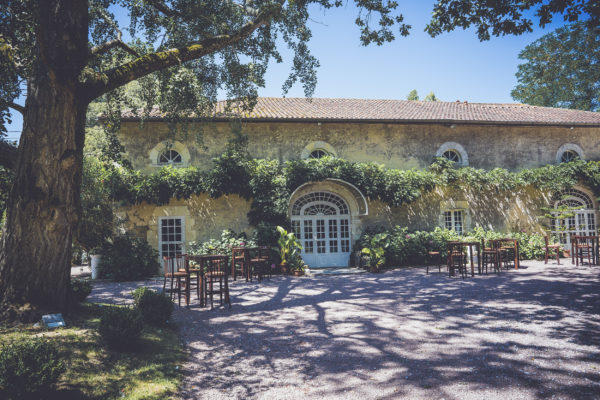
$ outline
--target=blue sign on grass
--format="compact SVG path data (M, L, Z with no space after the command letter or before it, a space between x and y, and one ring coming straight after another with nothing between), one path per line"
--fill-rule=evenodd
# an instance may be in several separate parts
M42 316L42 320L45 326L49 328L64 327L66 326L65 322L63 318L62 314L58 313L59 314L52 314L44 315Z

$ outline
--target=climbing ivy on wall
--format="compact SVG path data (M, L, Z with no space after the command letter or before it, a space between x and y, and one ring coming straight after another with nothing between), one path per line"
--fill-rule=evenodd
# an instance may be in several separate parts
M392 206L400 206L414 201L422 195L440 186L467 187L471 190L495 189L500 192L513 191L528 186L554 193L567 189L580 182L594 191L596 196L600 195L600 161L579 161L512 172L499 168L487 171L468 167L455 168L451 162L438 158L425 170L409 170L389 169L377 163L360 163L329 157L314 159L289 161L281 164L276 160L253 159L244 151L230 147L225 153L214 159L214 166L209 171L200 171L196 167L180 168L165 167L150 175L144 175L137 171L109 167L105 169L104 180L111 188L113 198L126 204L148 203L158 205L167 204L171 198L186 199L195 194L205 193L214 198L229 194L236 194L253 202L248 216L251 224L256 226L260 223L286 224L289 195L303 183L333 178L344 180L359 188L365 196L382 201Z

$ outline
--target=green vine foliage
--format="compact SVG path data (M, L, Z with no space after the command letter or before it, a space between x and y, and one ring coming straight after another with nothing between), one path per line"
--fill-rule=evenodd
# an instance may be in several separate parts
M428 251L439 251L442 255L447 253L447 243L450 241L463 240L479 242L483 239L487 240L509 237L519 240L520 255L522 259L543 259L545 252L544 248L545 244L543 235L521 231L506 233L488 230L478 227L462 236L458 235L454 230L448 230L437 227L434 231L411 231L406 227L397 226L391 229L386 230L380 227L368 228L356 242L354 248L380 248L383 252L383 262L384 266L420 265Z
M165 167L150 175L144 175L137 171L106 166L102 177L111 189L113 198L125 204L135 204L144 202L157 205L167 204L171 198L186 199L194 195L207 194L215 198L225 195L235 194L253 202L248 217L252 225L262 224L287 226L288 201L292 192L302 184L332 178L341 179L354 185L371 199L378 199L392 206L399 206L413 202L422 195L438 187L447 186L472 190L494 189L499 192L513 191L530 186L546 192L557 193L581 182L593 191L596 196L600 195L600 161L576 161L513 172L499 168L487 171L468 167L456 168L452 162L438 158L425 170L409 170L389 169L375 162L361 163L330 157L316 159L288 161L282 164L278 160L252 159L245 151L231 147L214 160L214 167L204 172L195 167L181 168Z

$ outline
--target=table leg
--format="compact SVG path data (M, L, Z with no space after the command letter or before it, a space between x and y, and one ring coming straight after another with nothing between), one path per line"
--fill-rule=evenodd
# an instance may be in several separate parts
M519 267L519 245L518 241L515 241L515 269L518 269Z
M482 265L481 248L479 244L476 245L476 246L478 258L478 271L479 275L482 275Z
M190 304L191 288L191 278L189 272L186 276L186 290L185 297L186 305L188 308Z
M474 277L474 267L473 256L473 252L472 245L469 245L470 265L471 264L472 277Z
M205 307L205 295L204 291L205 281L204 274L200 274L199 276L200 286L200 307Z

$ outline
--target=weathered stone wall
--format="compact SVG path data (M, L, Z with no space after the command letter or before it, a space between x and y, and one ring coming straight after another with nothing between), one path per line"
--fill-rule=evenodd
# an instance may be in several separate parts
M566 143L577 144L584 152L585 160L600 160L600 128L578 127L506 126L475 125L413 124L349 123L244 122L241 128L249 137L249 151L254 157L284 160L298 159L305 148L315 141L321 141L331 145L339 157L352 161L374 161L382 163L391 168L423 168L430 164L439 147L446 142L455 142L463 146L467 153L470 166L487 169L499 167L516 170L555 163L557 151ZM150 154L155 147L165 140L172 140L166 124L162 122L146 122L142 128L138 122L123 122L119 136L135 168L149 172L155 169L152 165ZM230 124L221 122L194 126L186 138L178 136L174 139L184 144L189 153L189 163L200 168L210 168L212 158L222 153L231 134ZM199 131L201 126L203 142L197 143L195 132Z
M450 209L463 209L465 213L465 231L471 230L476 226L502 231L524 230L542 232L539 217L545 213L540 208L548 206L550 200L546 194L532 188L524 189L518 192L500 195L493 191L482 192L449 188L440 188L424 195L415 202L398 207L391 207L377 200L368 199L369 214L365 216L358 216L351 204L352 232L352 241L356 240L366 228L377 226L388 228L396 226L406 226L411 230L432 230L439 226L443 227L443 211ZM172 200L169 204L162 206L143 204L121 208L121 214L127 220L127 230L147 239L152 246L158 248L158 225L159 217L184 217L185 241L202 241L220 237L222 230L229 229L251 235L255 229L249 224L247 217L251 202L236 195L231 195L213 199L206 195L199 195L186 200ZM326 183L322 190L335 190Z
M364 229L369 226L382 226L388 228L398 225L407 227L411 230L430 230L444 226L443 211L458 209L464 210L465 216L465 230L469 231L478 226L499 231L517 231L522 230L539 232L543 231L541 216L545 214L541 209L550 205L549 195L533 188L527 188L517 192L500 194L494 190L487 191L461 190L453 188L439 188L422 196L415 202L399 207L391 207L381 201L369 200L369 215L360 218Z
M186 200L172 199L167 205L157 206L145 203L120 208L120 215L125 218L126 229L146 239L154 247L158 249L159 242L158 233L158 222L160 217L184 217L185 242L196 241L205 241L212 238L220 238L223 229L231 229L236 232L243 232L252 233L253 229L249 224L246 216L250 208L250 202L236 195L229 195L214 199L206 195L196 195Z

